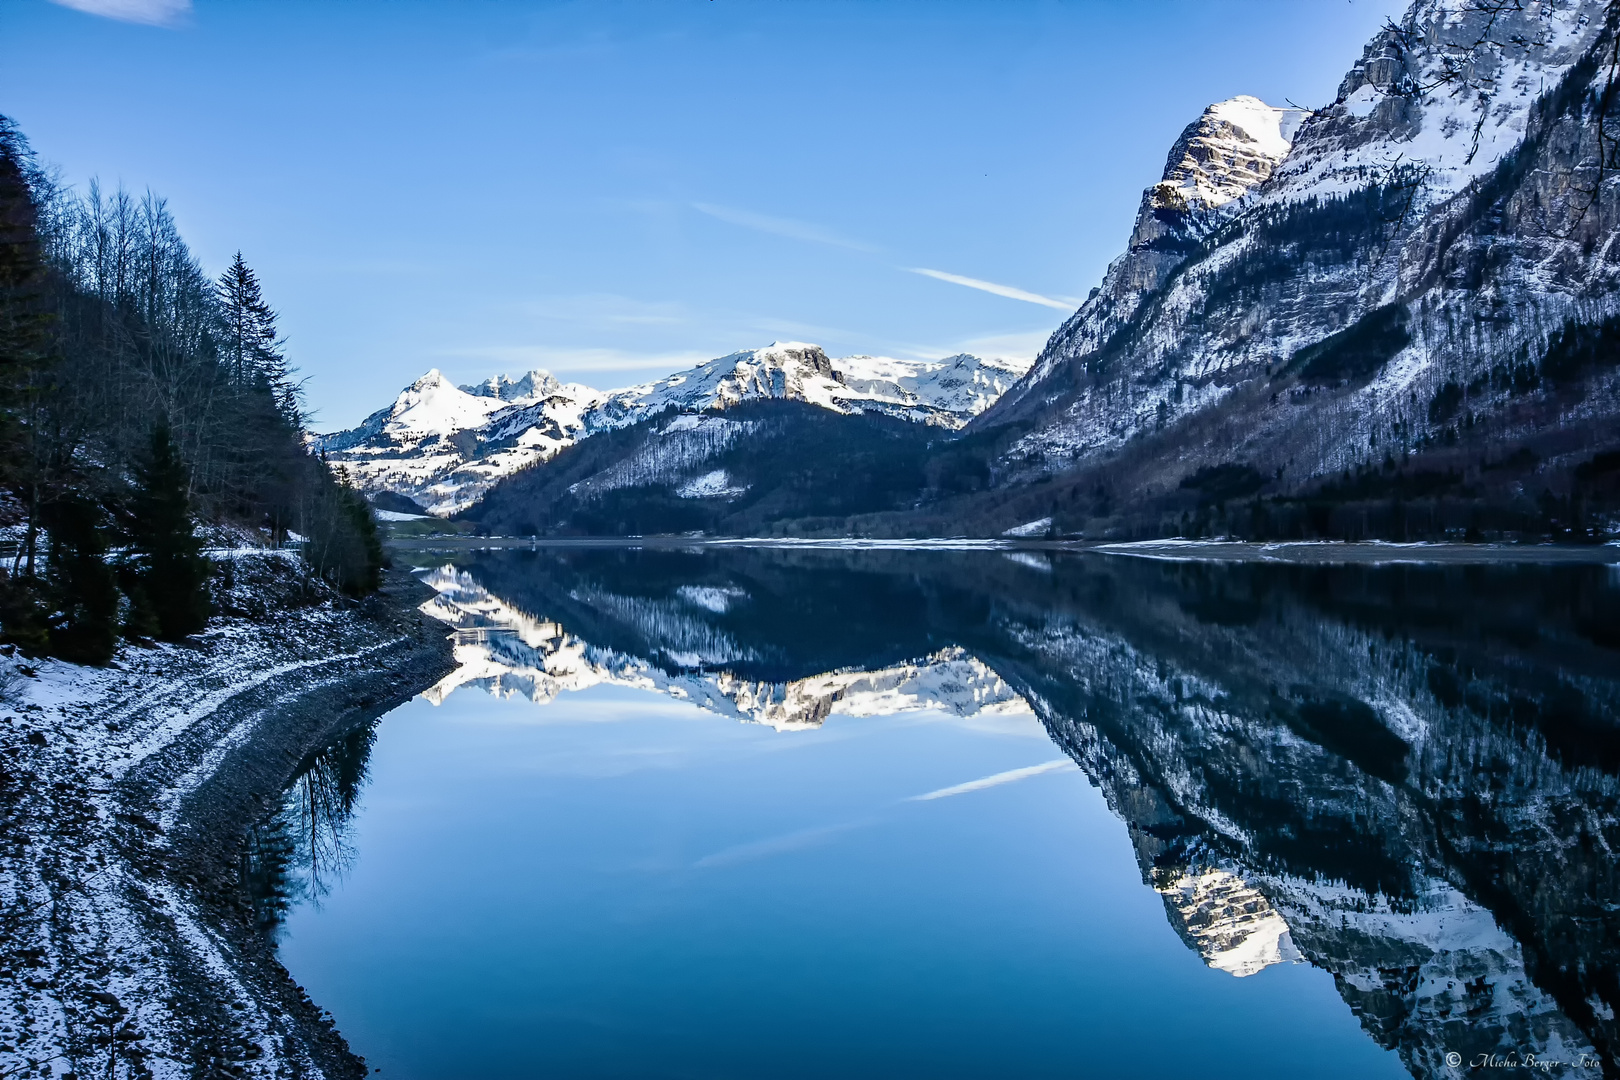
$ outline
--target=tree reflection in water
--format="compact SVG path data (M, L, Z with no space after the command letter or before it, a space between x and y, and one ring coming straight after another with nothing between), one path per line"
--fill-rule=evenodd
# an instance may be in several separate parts
M366 779L369 757L376 738L379 719L350 731L306 758L283 796L280 807L250 828L239 873L258 927L269 933L277 932L290 906L301 900L319 901L340 879L356 858L347 833Z

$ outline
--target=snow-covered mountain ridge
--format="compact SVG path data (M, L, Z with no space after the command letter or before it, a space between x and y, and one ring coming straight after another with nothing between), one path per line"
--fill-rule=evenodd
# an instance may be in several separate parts
M1461 446L1443 466L1466 476L1486 459L1520 454L1526 476L1485 476L1500 491L1466 498L1532 501L1544 485L1562 498L1576 469L1614 441L1602 433L1620 411L1620 382L1612 364L1582 361L1578 371L1541 365L1567 321L1593 327L1619 311L1620 198L1597 112L1619 101L1611 58L1616 13L1602 0L1526 0L1510 3L1419 0L1375 37L1346 75L1334 101L1308 115L1239 98L1213 106L1178 140L1161 181L1147 190L1127 247L1080 309L1055 332L1027 376L971 424L976 432L1004 432L993 467L1000 489L1067 473L1075 490L1065 506L1049 491L1007 515L1009 524L1055 512L1060 532L1105 533L1118 524L1120 502L1190 510L1197 494L1178 495L1202 468L1242 477L1248 494L1292 496L1344 475L1427 454L1441 472L1439 449Z
M451 514L474 503L501 478L602 431L625 427L672 407L687 412L723 409L748 401L767 399L798 400L841 414L879 413L955 431L985 409L1029 367L1027 362L959 354L936 361L902 360L861 355L830 359L818 345L781 341L765 348L732 353L656 381L604 392L576 383L562 384L546 371L532 371L514 380L502 375L476 385L456 386L434 369L406 388L389 408L377 411L355 428L314 438L315 445L367 492L390 491L412 498L434 514Z

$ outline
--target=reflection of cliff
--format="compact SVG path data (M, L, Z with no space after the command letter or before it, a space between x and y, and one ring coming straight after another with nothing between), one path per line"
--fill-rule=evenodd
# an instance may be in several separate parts
M1210 965L1238 977L1249 976L1273 964L1300 960L1300 953L1292 942L1289 926L1263 893L1226 869L1182 867L1180 873L1164 872L1155 875L1154 886L1165 898L1172 923L1190 946L1200 953Z
M1519 604L1561 583L1525 574L1459 580L1449 619L1428 593L1449 585L1441 570L1272 572L1093 565L1070 568L1071 603L1031 605L997 625L998 650L977 649L1026 695L1053 735L1101 786L1129 827L1147 880L1165 894L1172 921L1216 967L1285 959L1262 904L1247 913L1216 894L1199 904L1199 885L1232 873L1261 894L1302 956L1333 973L1342 994L1380 1043L1397 1049L1417 1076L1446 1075L1445 1054L1514 1053L1567 1061L1614 1048L1620 927L1611 899L1620 894L1613 852L1620 843L1620 782L1609 767L1620 668L1578 632L1582 615L1547 611L1495 638L1489 616L1458 607ZM1255 931L1234 943L1221 934L1248 916Z
M725 669L704 669L751 655L748 650L683 609L721 614L742 597L741 591L685 586L668 603L592 590L584 599L597 608L634 622L660 645L650 652L674 671L650 659L590 645L556 623L535 619L492 595L468 575L445 567L422 578L439 593L423 610L457 629L456 652L459 668L424 694L437 705L459 686L475 685L489 692L549 702L561 693L609 683L661 692L721 714L783 730L818 727L829 715L871 716L921 710L941 711L965 718L985 714L1028 714L1028 706L991 670L960 648L944 648L922 659L873 671L834 671L779 683L743 678Z
M959 713L1030 707L1125 820L1147 884L1161 894L1173 929L1213 967L1244 977L1274 963L1303 960L1328 970L1368 1032L1422 1076L1446 1076L1445 1054L1515 1053L1562 1060L1620 1052L1620 870L1620 636L1620 584L1605 568L1334 568L1181 565L1078 555L1031 567L990 554L824 554L736 551L480 555L469 574L437 572L435 611L458 628L464 681L545 700L562 690L609 680L668 692L723 713L786 728L813 725L832 712L862 714L925 706Z

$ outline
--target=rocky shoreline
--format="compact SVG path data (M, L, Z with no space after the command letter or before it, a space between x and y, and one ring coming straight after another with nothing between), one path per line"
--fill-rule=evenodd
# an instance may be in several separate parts
M256 925L240 879L246 832L276 801L306 755L348 729L379 716L436 681L455 666L443 628L415 610L431 593L402 570L392 572L382 592L358 604L322 593L296 562L277 553L233 553L222 616L205 633L179 646L125 648L106 670L7 660L0 712L0 1005L0 1077L361 1077L367 1066L280 964L272 943Z

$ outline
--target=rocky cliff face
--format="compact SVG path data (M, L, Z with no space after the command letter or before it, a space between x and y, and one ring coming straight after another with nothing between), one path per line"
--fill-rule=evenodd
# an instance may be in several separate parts
M1065 355L1093 351L1130 322L1143 300L1160 288L1171 275L1223 221L1241 208L1240 200L1269 176L1286 155L1305 114L1301 110L1274 108L1253 97L1242 96L1210 106L1198 120L1188 126L1170 151L1162 180L1145 190L1125 253L1110 265L1101 284L1057 334L1065 340ZM994 416L1015 413L1019 401L1052 372L1060 358L1049 343L1034 368L1004 399Z
M1568 495L1570 474L1611 442L1620 393L1612 359L1568 361L1558 336L1568 320L1595 327L1616 311L1616 196L1610 172L1599 173L1598 116L1614 105L1610 12L1601 1L1455 4L1421 0L1369 45L1330 104L1306 117L1245 103L1222 148L1211 133L1236 103L1216 105L1183 137L1162 182L1147 191L1129 249L1082 308L1054 334L1029 374L971 426L999 437L998 479L1005 486L1065 473L1137 498L1171 494L1200 468L1248 470L1250 494L1290 494L1361 468L1400 468L1417 454L1463 476L1479 477L1486 458L1526 451L1523 467L1499 484L1505 496ZM1076 496L1073 507L1056 507L1073 527L1106 528L1109 508Z

